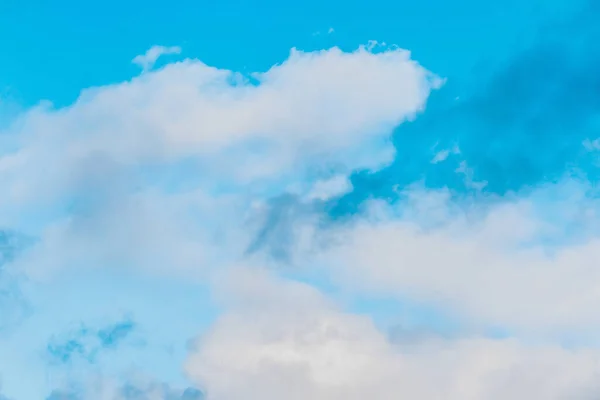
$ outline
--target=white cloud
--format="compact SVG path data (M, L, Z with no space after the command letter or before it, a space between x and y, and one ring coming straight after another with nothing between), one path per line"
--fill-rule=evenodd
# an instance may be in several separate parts
M316 258L297 256L306 264L314 263L328 268L332 278L341 286L355 290L407 298L440 307L478 323L498 325L525 333L560 332L575 335L596 332L600 329L600 318L596 307L600 299L600 269L596 263L600 256L597 203L580 197L572 187L562 184L550 189L538 189L526 198L510 200L497 204L491 199L480 197L480 207L453 204L443 192L409 191L411 197L396 208L375 202L368 213L347 224L320 233L315 240L336 243L321 251ZM557 193L575 193L573 198L556 199Z
M0 156L0 224L37 233L41 239L35 249L21 260L21 267L40 278L61 268L100 265L125 265L165 271L198 270L207 265L215 265L242 255L252 233L243 228L249 202L278 194L295 181L303 181L303 173L324 167L344 173L361 166L377 167L390 160L394 151L387 138L395 126L422 109L436 78L409 58L408 51L392 50L374 54L362 47L350 54L336 48L307 54L293 49L288 60L264 73L252 74L258 85L236 73L207 66L196 59L173 63L124 83L86 90L72 106L55 110L45 103L21 116L5 135L11 138L11 150ZM319 187L313 195L320 197L334 195L323 191L345 189ZM183 182L184 189L170 189L173 183Z
M65 269L124 267L155 273L167 273L174 278L182 274L200 278L204 267L214 262L217 255L217 244L212 236L218 234L214 219L210 219L210 212L219 206L222 213L218 222L224 228L228 221L228 212L232 206L225 197L216 201L196 192L174 195L168 195L150 190L130 195L119 195L118 199L84 213L75 214L44 227L39 243L15 262L15 266L32 278L41 279L51 278L56 272ZM230 251L243 251L235 246L236 238L232 237L227 240ZM234 236L238 231L233 230L229 235Z
M132 61L135 64L141 67L143 71L149 71L154 65L159 58L164 55L172 55L181 53L181 48L178 46L173 46L169 47L163 46L153 46L147 50L145 54L136 56Z
M436 164L445 161L451 154L454 155L460 154L460 149L456 145L450 149L443 149L439 151L436 153L431 161L432 164Z
M38 208L56 197L74 190L73 185L86 179L98 160L101 166L111 166L111 176L121 176L127 168L162 165L191 157L198 159L194 173L220 185L224 182L254 182L258 179L281 179L299 173L309 166L345 166L347 171L359 167L376 167L391 160L394 148L387 141L392 128L422 109L430 91L438 82L431 74L409 58L408 51L391 50L373 54L363 47L349 54L334 48L325 51L305 53L293 49L288 60L266 72L252 75L260 84L251 84L237 73L210 67L194 59L168 65L157 72L148 73L125 83L87 90L73 106L56 110L43 105L23 115L9 132L17 139L19 150L0 157L0 187L4 195L0 202L9 217L17 212L10 206L23 207L30 201L37 202Z
M347 176L341 175L336 175L336 176L326 179L316 181L310 190L308 194L306 194L305 199L309 201L314 200L320 200L324 201L349 192L352 190L352 184Z
M188 375L205 389L210 400L255 400L301 399L346 400L370 398L379 399L393 399L404 398L430 400L443 398L448 400L539 399L591 398L598 395L597 375L600 371L600 354L594 350L569 351L555 346L526 346L514 340L497 340L478 338L451 340L425 339L417 345L393 344L378 330L367 317L341 312L317 291L302 284L276 280L263 275L240 274L228 294L236 293L237 301L228 304L228 310L216 323L208 333L200 338L186 364Z

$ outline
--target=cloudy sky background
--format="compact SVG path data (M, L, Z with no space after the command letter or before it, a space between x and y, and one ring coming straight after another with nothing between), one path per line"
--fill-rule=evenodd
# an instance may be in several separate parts
M9 0L0 4L0 197L0 399L127 400L432 399L593 399L600 396L600 199L597 187L600 140L600 5L584 0L477 2L310 1L295 5L266 1L183 2L177 5L107 1L100 6L71 1L21 3Z

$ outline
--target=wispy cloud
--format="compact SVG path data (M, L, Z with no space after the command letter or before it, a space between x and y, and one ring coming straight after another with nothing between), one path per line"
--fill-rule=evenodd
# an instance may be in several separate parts
M126 319L99 329L96 329L83 325L74 331L61 338L57 337L53 337L48 344L46 350L47 356L52 364L68 364L82 360L90 363L94 363L99 355L106 350L116 349L117 346L130 335L135 328L135 324L132 320Z
M202 400L206 397L200 390L190 387L183 389L174 388L167 384L141 379L135 379L131 382L121 383L109 380L104 380L100 378L86 385L74 384L67 388L53 390L46 398L46 400L101 400L105 399L124 400L138 400L145 399L168 400Z
M181 48L177 46L166 47L164 46L154 46L149 49L142 55L138 55L131 61L135 64L141 67L144 72L151 70L154 65L158 59L162 56L169 55L176 55L181 53Z

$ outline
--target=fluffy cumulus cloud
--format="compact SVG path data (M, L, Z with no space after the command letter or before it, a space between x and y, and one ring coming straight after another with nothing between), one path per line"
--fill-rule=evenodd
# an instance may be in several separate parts
M428 399L470 399L543 398L548 399L593 398L599 394L597 383L600 355L598 351L569 351L553 345L526 346L512 339L500 340L467 337L458 340L428 339L409 345L393 342L374 326L367 316L341 312L313 288L298 283L279 281L263 276L239 274L233 286L236 300L229 304L230 308L198 342L186 365L189 376L206 386L209 398L228 400L241 398L266 400L283 398L298 399L361 399L367 397L381 399L411 398Z
M375 202L369 205L362 216L317 236L318 240L324 241L322 235L334 244L318 251L314 259L331 269L331 277L362 291L412 297L461 314L478 323L497 324L519 330L556 330L580 332L588 328L598 329L600 325L595 304L599 301L598 269L595 261L598 257L598 238L597 233L598 205L596 200L562 199L551 205L538 202L534 198L551 196L556 189L537 191L530 195L492 205L451 205L447 191L426 191L415 189L408 193L409 198L395 206ZM579 185L563 183L561 189L572 190ZM566 215L559 215L560 209L567 210Z
M245 75L208 66L198 60L190 59L168 65L156 72L144 74L127 83L87 90L72 106L56 110L47 105L42 105L22 116L6 134L14 149L3 156L1 166L4 204L49 200L74 190L94 177L100 180L105 173L117 179L123 169L166 163L191 158L198 162L195 176L246 183L262 178L279 178L309 167L349 168L376 166L391 160L393 149L388 142L390 129L422 109L431 89L439 85L439 80L411 59L408 51L390 50L375 54L362 47L350 54L334 49L310 53L293 50L287 60L263 73ZM43 163L46 173L43 177L36 173L39 163ZM362 146L376 146L370 151L360 151ZM92 182L95 187L103 182Z
M0 162L0 185L3 191L1 221L5 224L33 229L46 238L38 248L40 261L31 265L115 262L115 254L129 253L131 263L166 263L175 250L165 243L172 242L184 265L197 265L211 258L210 250L196 244L200 241L210 244L210 233L200 232L197 224L189 223L190 218L200 218L204 224L229 224L242 219L249 200L259 200L293 184L303 186L312 175L339 170L343 173L358 167L376 167L391 160L393 152L388 136L394 126L422 110L430 90L440 85L438 79L411 59L406 51L395 49L374 54L363 47L348 54L336 48L312 53L292 50L288 60L264 73L244 75L208 66L195 59L171 64L158 71L144 74L127 83L88 90L71 106L57 110L43 105L23 115L4 135L9 143ZM148 256L144 249L149 246L166 248L166 254ZM254 199L225 196L233 190L254 194ZM109 246L97 247L98 234L111 237ZM140 243L123 244L126 238L140 238ZM218 207L224 211L218 215L207 210ZM31 209L41 216L34 218Z
M22 113L0 135L0 387L9 399L141 400L416 399L594 399L600 395L599 317L595 307L600 297L598 258L600 204L595 183L598 144L597 69L598 7L591 3L586 11L542 34L538 41L495 66L490 76L474 76L457 100L456 88L411 58L409 51L372 43L349 52L336 47L318 51L292 50L287 59L264 72L244 73L209 66L196 58L154 66L160 56L180 54L181 48L156 46L133 60L143 71L129 81L85 90L72 105L57 108L45 102ZM402 314L422 328L422 333L403 332Z

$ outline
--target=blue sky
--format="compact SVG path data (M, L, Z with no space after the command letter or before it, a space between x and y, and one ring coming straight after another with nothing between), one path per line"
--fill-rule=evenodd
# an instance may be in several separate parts
M68 0L20 2L10 0L0 3L0 245L0 399L156 400L396 399L592 398L598 395L598 250L600 206L596 186L600 142L599 7L587 0L459 1L309 1L296 4L266 1L82 3Z
M1 68L3 90L25 107L44 99L62 105L71 103L83 88L128 80L137 70L129 61L155 44L182 46L187 57L198 57L210 65L241 71L262 71L285 59L292 47L308 50L327 48L334 45L348 50L374 39L413 51L417 60L442 76L464 77L473 73L473 68L506 55L516 45L537 32L550 16L561 15L577 8L577 2L551 1L507 1L500 5L471 1L449 3L436 0L428 0L417 3L380 1L368 2L309 1L297 5L271 1L199 2L182 0L176 7L166 3L144 3L108 1L96 6L74 1L35 1L24 3L10 0L2 4L2 45L6 52L16 56L6 57ZM335 35L325 34L333 27Z

